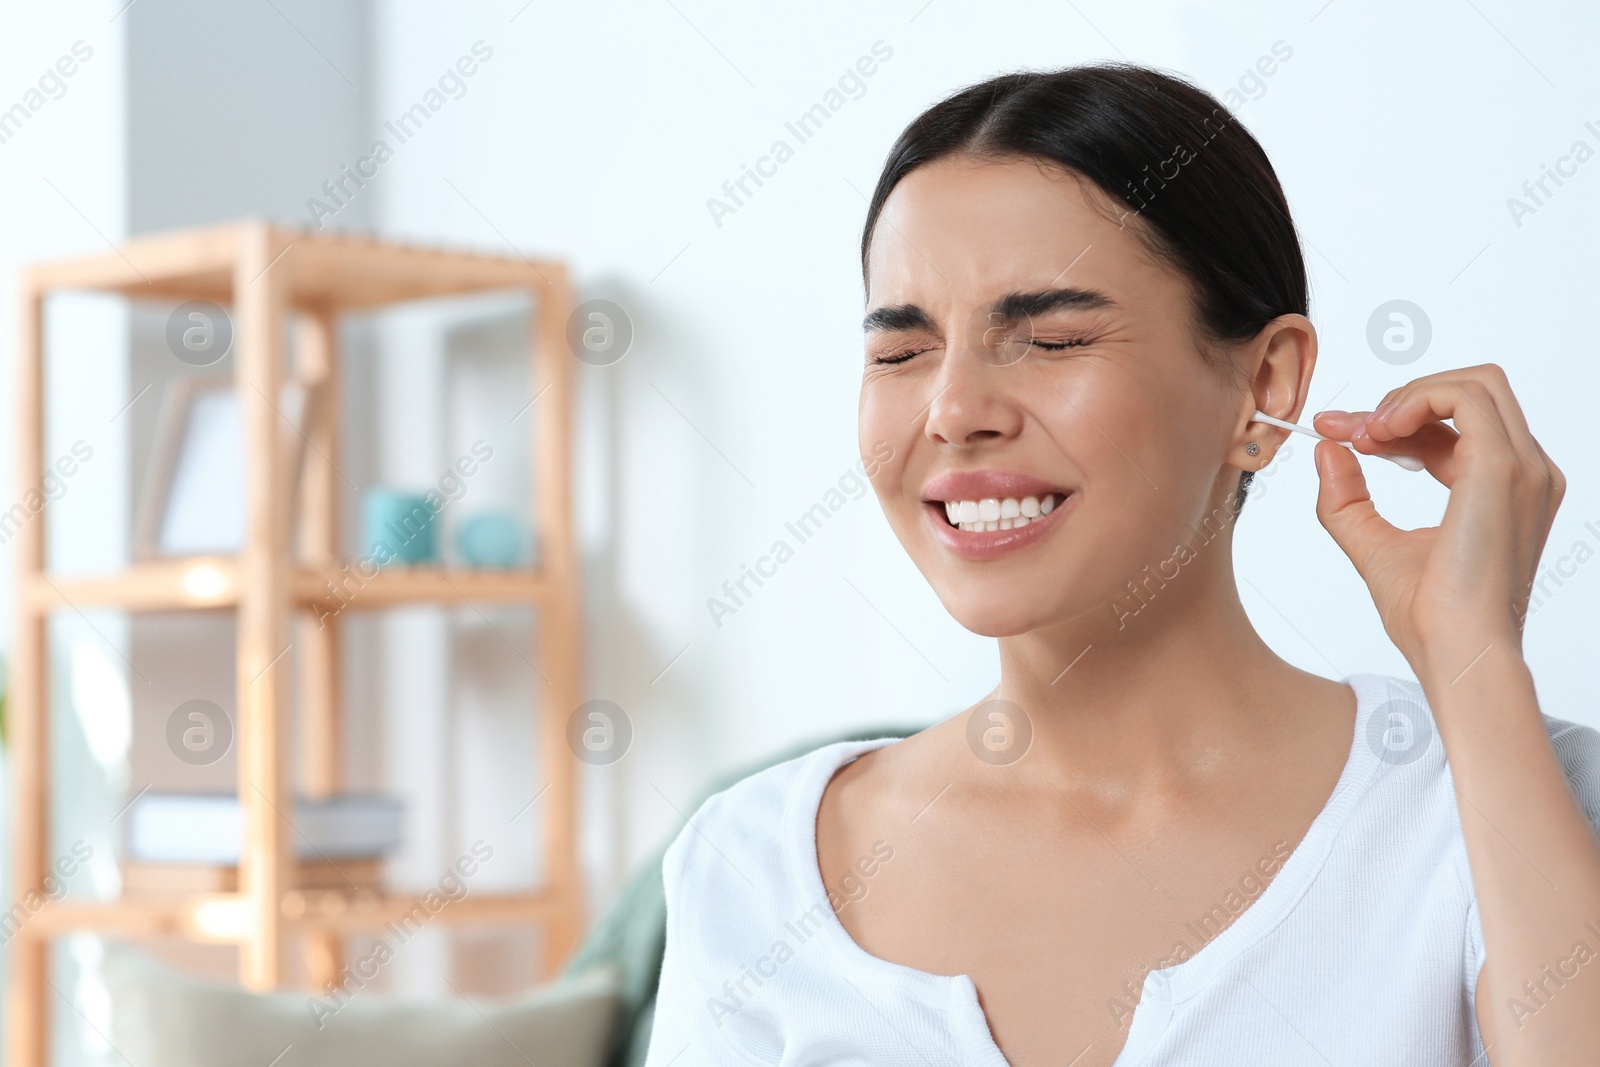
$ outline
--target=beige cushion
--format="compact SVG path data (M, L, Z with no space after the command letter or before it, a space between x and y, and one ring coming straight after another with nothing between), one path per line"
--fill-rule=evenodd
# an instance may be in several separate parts
M605 966L537 988L512 1000L398 1001L355 987L342 1003L295 993L256 994L186 975L129 946L107 942L101 972L113 1006L111 1042L132 1067L342 1067L358 1064L382 1064L386 1067L527 1067L600 1067L617 1007L616 973Z

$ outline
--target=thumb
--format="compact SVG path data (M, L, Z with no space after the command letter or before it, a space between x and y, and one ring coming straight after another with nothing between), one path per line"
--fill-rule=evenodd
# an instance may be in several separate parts
M1372 550L1399 530L1377 513L1357 456L1339 443L1324 440L1317 443L1314 453L1319 482L1316 512L1320 522L1350 559L1363 578L1367 578L1366 562Z

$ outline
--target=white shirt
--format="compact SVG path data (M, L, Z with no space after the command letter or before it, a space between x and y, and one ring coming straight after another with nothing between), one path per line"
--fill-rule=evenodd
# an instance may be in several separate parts
M1348 760L1327 803L1265 888L1227 901L1238 917L1180 963L1148 972L1116 1065L1481 1066L1473 993L1484 958L1482 936L1450 772L1419 683L1365 673L1346 679L1356 692L1358 711ZM825 786L840 767L893 738L832 744L750 776L706 801L670 846L662 868L668 908L665 955L646 1067L721 1065L871 1065L875 1067L1005 1066L968 976L939 976L877 958L858 946L836 917L818 871L815 818ZM1555 750L1590 822L1600 827L1600 731L1545 717ZM1557 988L1510 991L1530 1017ZM1583 935L1589 950L1600 949L1599 926Z

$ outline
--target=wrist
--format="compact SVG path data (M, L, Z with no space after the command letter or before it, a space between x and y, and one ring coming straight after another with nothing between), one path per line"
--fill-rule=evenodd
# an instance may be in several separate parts
M1415 655L1408 657L1419 681L1424 684L1447 688L1470 681L1475 673L1505 666L1509 662L1524 664L1521 631L1513 627L1461 629L1444 631L1438 638L1423 643Z

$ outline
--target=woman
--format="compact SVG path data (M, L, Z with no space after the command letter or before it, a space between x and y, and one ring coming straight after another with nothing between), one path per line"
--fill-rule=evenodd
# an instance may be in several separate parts
M1360 673L1336 682L1291 667L1261 641L1241 606L1231 560L1231 528L1252 473L1270 462L1287 434L1252 417L1301 418L1317 353L1302 257L1283 192L1259 144L1211 97L1183 81L1129 64L1002 76L938 103L909 126L892 150L868 211L862 249L867 301L859 444L879 462L871 479L895 533L955 619L1000 641L1001 680L987 701L908 738L833 744L750 777L703 805L667 853L668 940L648 1064L1098 1065L1113 1064L1592 1064L1600 1025L1600 732L1542 716L1521 650L1521 618L1565 480L1532 436L1501 369L1491 364L1427 375L1389 392L1372 411L1317 413L1317 446L1318 518L1354 564L1419 682ZM1416 456L1452 492L1440 527L1400 531L1374 511L1358 455Z

